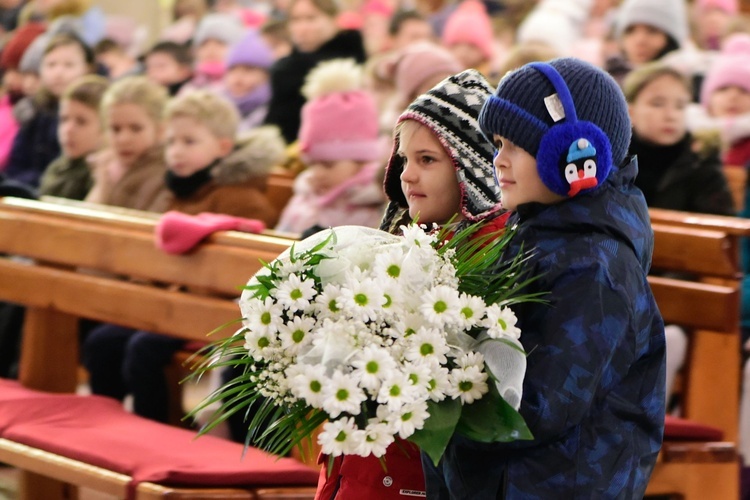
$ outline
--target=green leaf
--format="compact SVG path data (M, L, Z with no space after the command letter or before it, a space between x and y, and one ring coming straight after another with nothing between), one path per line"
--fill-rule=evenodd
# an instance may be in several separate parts
M461 415L461 405L459 401L453 399L447 398L439 403L428 401L428 409L430 416L425 422L425 426L410 436L408 440L415 444L430 457L436 466L445 451L455 429Z
M465 436L475 441L487 443L496 442L507 442L519 440L528 440L533 439L533 435L528 428L522 416L501 397L497 391L495 384L489 382L489 392L480 399L468 405L464 405L456 430Z

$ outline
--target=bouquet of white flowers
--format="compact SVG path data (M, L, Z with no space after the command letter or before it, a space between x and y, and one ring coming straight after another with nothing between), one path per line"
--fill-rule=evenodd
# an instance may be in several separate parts
M381 457L397 436L414 442L437 463L454 431L483 442L532 438L518 410L526 361L514 315L507 305L540 298L518 293L525 283L522 255L498 267L497 260L511 234L476 236L477 224L448 237L447 231L430 231L416 224L403 227L403 237L363 227L349 226L326 230L292 246L248 281L240 300L243 326L235 335L212 346L212 355L196 369L198 374L222 366L243 366L243 374L211 394L196 411L218 401L222 403L203 432L237 412L245 411L248 424L248 441L276 454L285 454L324 425L317 438L323 452L332 457L344 454Z

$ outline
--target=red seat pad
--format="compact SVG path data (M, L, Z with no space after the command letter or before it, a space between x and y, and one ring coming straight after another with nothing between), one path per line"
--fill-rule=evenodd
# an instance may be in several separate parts
M94 405L109 407L116 411L122 411L120 403L110 398L95 396L86 399L70 394L51 393L27 388L15 381L0 378L0 436L4 436L5 430L16 424L40 421L47 422L56 422L59 418L58 413L85 412Z
M172 486L243 486L247 487L304 485L313 486L317 485L318 472L292 458L279 458L254 448L246 449L240 444L211 436L196 437L195 432L155 422L126 412L117 401L102 397L53 394L51 398L7 400L0 405L0 417L8 424L2 433L3 438L133 477L133 485L146 481Z
M665 418L665 423L664 438L667 439L687 441L719 441L723 440L723 432L721 429L689 420L675 417L668 415Z

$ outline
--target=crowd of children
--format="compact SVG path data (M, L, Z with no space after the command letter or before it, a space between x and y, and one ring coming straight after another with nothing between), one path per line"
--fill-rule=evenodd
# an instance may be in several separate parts
M0 4L0 182L13 194L53 196L152 212L210 213L256 220L268 227L300 238L327 227L354 223L396 232L399 224L412 218L443 224L455 213L468 220L491 219L504 210L526 243L543 251L532 264L549 274L536 285L558 294L558 286L579 287L581 294L560 291L555 311L519 308L519 319L538 350L530 358L522 411L542 446L485 447L455 439L440 467L425 463L428 496L442 498L500 491L511 497L533 492L565 497L564 487L593 488L604 497L641 495L660 427L655 421L687 349L687 334L674 324L666 326L667 342L646 283L648 244L646 206L725 215L737 214L723 169L750 168L750 21L741 13L738 0L541 0L534 2L471 0L287 0L173 0L171 22L139 47L134 34L144 29L132 20L114 19L87 0L17 0ZM114 325L99 324L83 339L83 357L93 392L119 398L133 393L135 412L160 420L167 418L163 368L183 342ZM596 150L603 158L595 179L571 184L553 168L541 141L576 119L594 125L598 135L573 156ZM617 492L597 478L593 439L609 425L623 424L633 432L621 460L637 460L641 467L631 470L615 459L605 465L609 473L624 475ZM608 295L610 304L627 302L605 284L625 280L644 299L626 326L622 307L606 314L619 334L601 343L594 331L603 318L580 307L592 293ZM555 327L575 313L591 351L559 361L552 370L538 359L557 359L577 342L568 335L551 344ZM267 199L266 184L273 167L296 174L293 196L281 212ZM564 249L552 248L553 228L572 228L576 211L587 211L597 231L566 233ZM549 377L569 378L582 365L588 376L575 379L579 392L564 395L543 385ZM624 227L606 217L605 202L631 206ZM620 365L583 363L583 357L609 359L627 343L631 356ZM629 401L633 420L623 419L612 408L610 393ZM650 387L639 394L629 369L637 362ZM553 456L575 457L565 467L554 463ZM622 250L591 255L594 245ZM0 303L0 328L7 323ZM643 336L630 331L636 321ZM742 438L750 455L750 435ZM749 298L743 314L750 319Z

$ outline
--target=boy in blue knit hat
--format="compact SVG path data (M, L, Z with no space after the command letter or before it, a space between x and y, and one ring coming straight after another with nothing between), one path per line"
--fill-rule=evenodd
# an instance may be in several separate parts
M528 264L530 275L537 277L527 292L545 292L546 304L526 303L514 306L528 362L520 410L535 439L508 443L479 443L455 434L438 466L423 457L428 498L452 499L549 498L639 498L643 496L661 445L664 415L664 344L663 323L646 279L653 243L647 207L642 193L632 184L637 172L636 158L625 159L631 133L626 102L616 82L600 69L576 59L566 58L544 63L532 63L506 75L481 110L479 125L498 150L493 161L504 207L515 212L507 224L517 230L508 249L508 257L533 248Z

